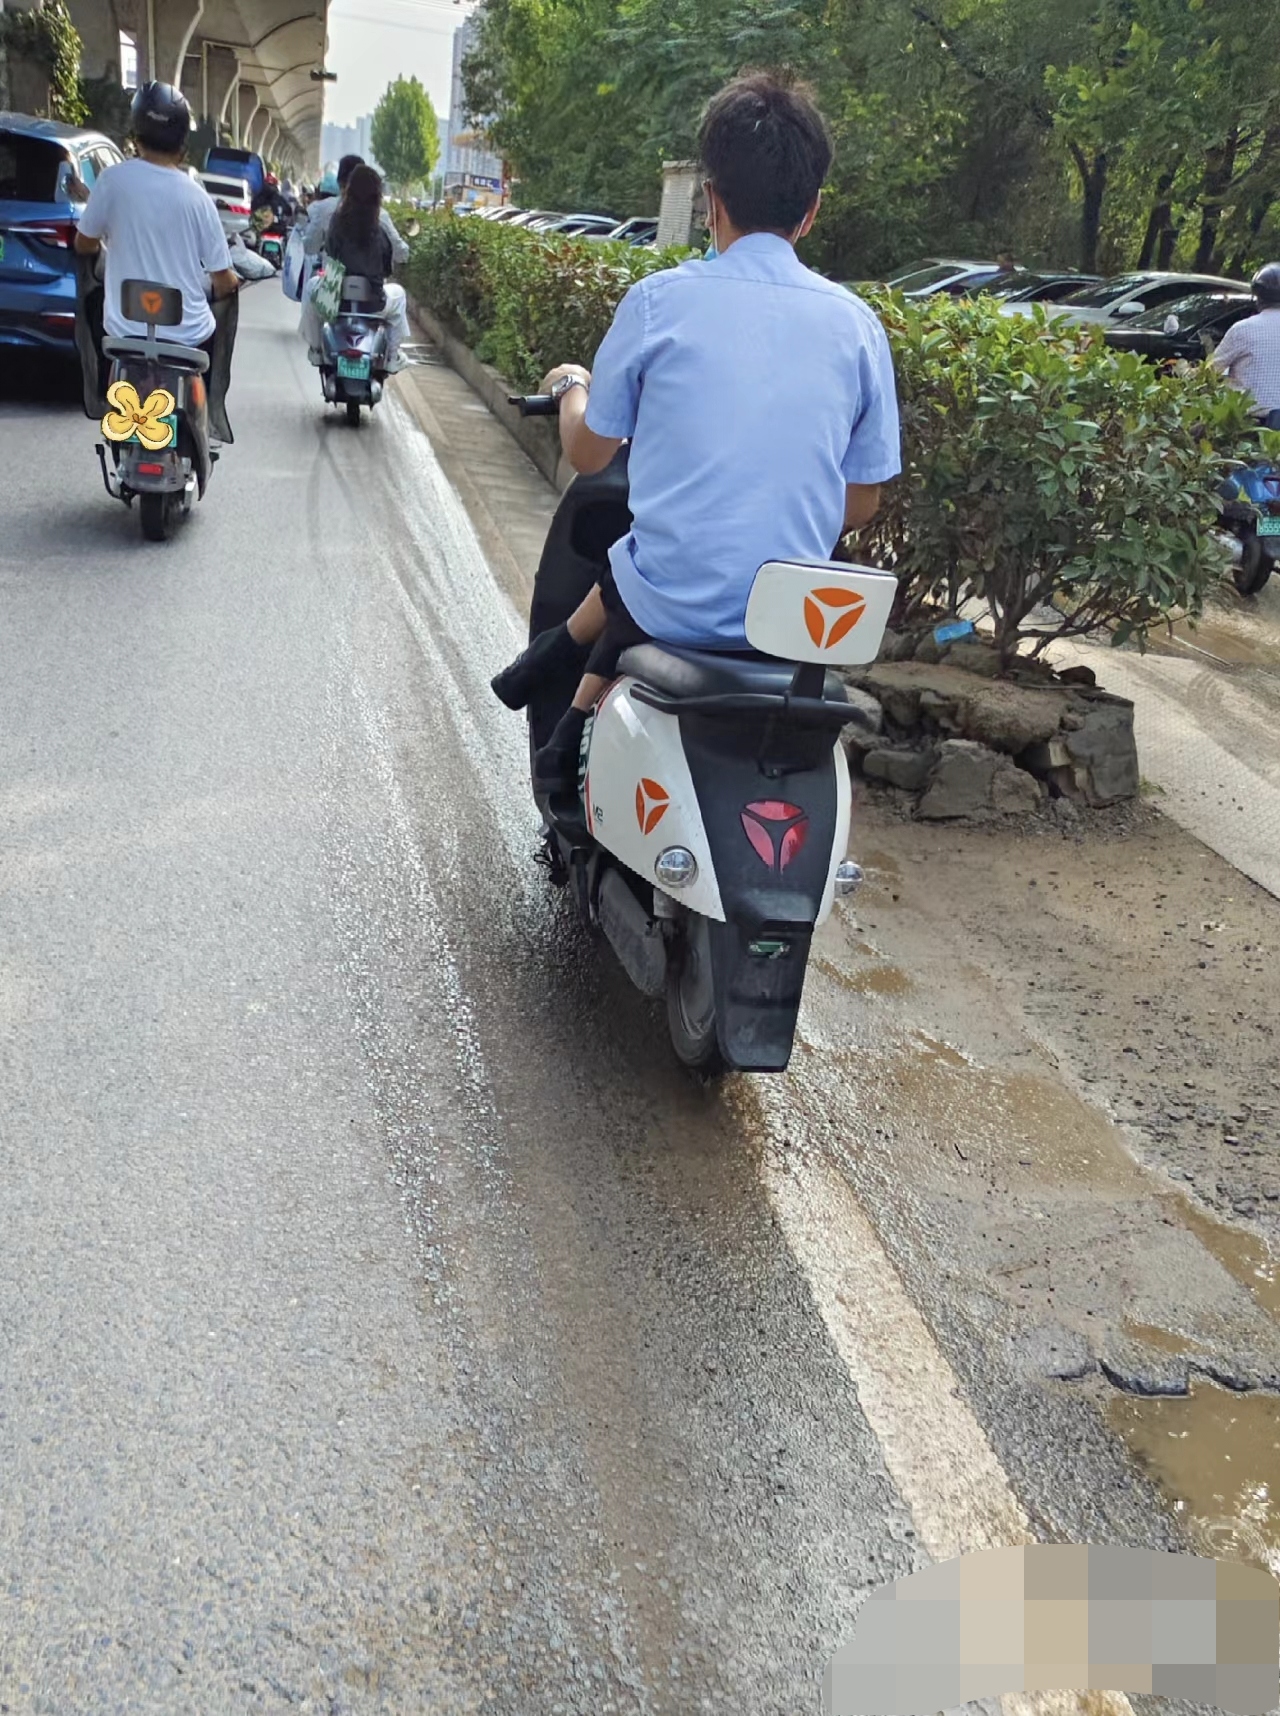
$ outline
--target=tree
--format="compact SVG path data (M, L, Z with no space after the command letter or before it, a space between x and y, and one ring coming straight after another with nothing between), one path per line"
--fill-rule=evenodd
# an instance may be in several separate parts
M439 148L438 123L431 100L417 77L409 79L399 78L389 85L373 116L370 137L372 152L393 188L400 189L429 180L436 163Z

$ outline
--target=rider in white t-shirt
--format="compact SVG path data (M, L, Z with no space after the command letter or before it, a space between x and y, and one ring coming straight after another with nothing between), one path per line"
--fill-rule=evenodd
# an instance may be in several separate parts
M185 309L181 325L165 329L165 337L186 345L208 348L217 326L209 300L209 282L216 297L228 296L239 288L214 199L184 169L184 155L192 119L186 98L171 85L152 82L139 88L131 108L131 127L138 158L118 163L99 176L78 226L75 243L80 254L94 254L106 246L104 318L106 333L114 337L143 336L146 328L123 318L120 307L122 282L130 279L150 281L180 289Z

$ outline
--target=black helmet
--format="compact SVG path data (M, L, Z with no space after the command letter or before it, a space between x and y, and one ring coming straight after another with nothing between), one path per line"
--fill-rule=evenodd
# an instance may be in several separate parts
M148 82L139 87L132 102L130 113L130 131L138 142L161 153L177 153L183 148L192 129L192 119L189 104L179 89L165 82Z
M1280 263L1272 263L1263 266L1254 276L1251 282L1251 289L1259 307L1271 307L1280 306Z

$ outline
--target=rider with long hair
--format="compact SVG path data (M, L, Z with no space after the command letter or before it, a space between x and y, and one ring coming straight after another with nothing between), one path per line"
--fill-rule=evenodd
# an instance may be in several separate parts
M408 330L405 290L388 279L395 260L394 247L382 221L382 179L374 169L361 163L349 175L337 207L328 223L324 251L329 260L340 263L348 275L366 278L378 296L381 312L388 324L388 370L402 368L399 347ZM318 360L321 341L321 321L313 303L317 281L308 284L303 306L301 329L314 361Z

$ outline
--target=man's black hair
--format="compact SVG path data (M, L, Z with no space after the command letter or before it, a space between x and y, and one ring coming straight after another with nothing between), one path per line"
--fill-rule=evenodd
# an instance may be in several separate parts
M712 98L704 113L699 136L699 154L703 169L736 229L792 233L815 203L830 168L833 152L826 126L807 89L786 73L750 72L738 77Z
M363 158L356 154L349 154L342 157L338 164L336 172L336 178L340 190L344 188L353 171L358 167L365 164Z

